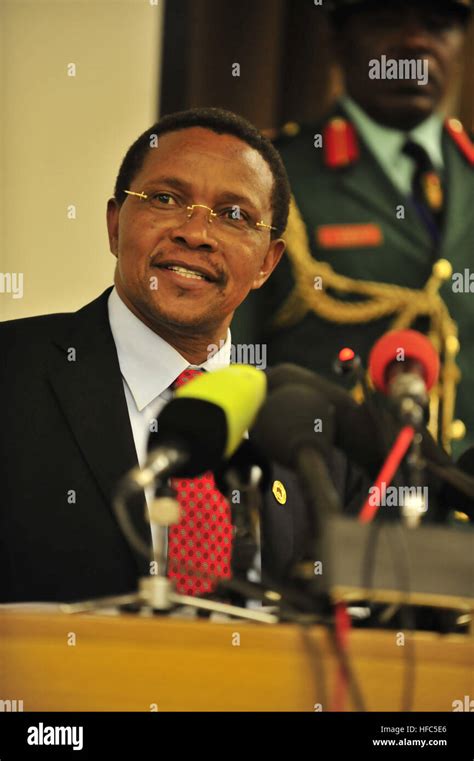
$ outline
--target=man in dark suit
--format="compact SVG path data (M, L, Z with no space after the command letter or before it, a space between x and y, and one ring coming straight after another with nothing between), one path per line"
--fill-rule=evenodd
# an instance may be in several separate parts
M165 117L145 133L130 147L118 174L114 197L108 202L107 217L111 252L116 257L115 286L76 313L50 315L8 322L0 325L2 422L2 462L0 522L0 601L73 600L134 592L139 577L149 575L149 562L129 546L112 510L112 497L119 477L145 459L150 426L172 393L172 387L192 369L211 370L229 363L230 345L229 326L234 310L252 288L259 288L276 267L285 247L280 237L286 223L289 195L287 176L276 150L251 125L233 114L212 109L191 111ZM304 509L293 474L277 469L263 512L263 566L277 576L288 570L304 532ZM150 547L152 540L143 501L130 511L136 530ZM185 484L183 511L194 509L195 484ZM210 482L205 485L224 513L224 506ZM274 481L285 481L288 499L283 499ZM212 507L206 502L207 520L213 521ZM337 472L334 479L339 482L346 476ZM221 346L216 354L210 347Z
M474 442L474 412L471 400L474 377L474 338L472 328L472 292L463 275L471 270L474 239L474 148L458 119L444 119L441 109L456 77L471 6L470 0L331 0L331 25L345 83L345 94L321 123L303 127L289 123L276 140L290 179L294 200L285 237L288 252L271 281L242 306L242 332L234 328L239 340L267 341L269 362L291 361L330 376L334 359L341 347L349 344L365 361L375 340L389 329L411 327L430 333L443 360L442 381L433 394L432 417L433 430L445 446L467 434L457 450ZM252 335L243 329L243 317L256 328ZM437 400L443 413L437 415ZM258 314L250 317L252 306Z

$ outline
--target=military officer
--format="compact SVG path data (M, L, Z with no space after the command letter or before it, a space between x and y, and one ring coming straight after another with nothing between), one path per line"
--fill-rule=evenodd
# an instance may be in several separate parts
M290 360L330 376L337 351L348 344L365 359L376 338L391 328L412 328L428 333L442 355L442 377L431 402L433 431L448 449L454 439L465 439L453 449L456 454L474 440L474 282L470 291L465 270L474 270L474 147L458 119L445 118L440 110L457 72L471 10L471 0L331 0L331 26L345 82L345 93L321 124L304 127L288 124L276 141L288 170L294 198L286 235L288 253L266 286L255 296L254 321L261 332L252 337L267 344L269 364Z

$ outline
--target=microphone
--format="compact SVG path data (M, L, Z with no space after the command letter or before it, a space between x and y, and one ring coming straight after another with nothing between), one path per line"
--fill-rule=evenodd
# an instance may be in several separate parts
M400 419L416 428L428 420L428 392L438 380L440 365L439 357L434 347L427 337L417 331L411 330L401 330L385 333L373 346L369 356L369 374L375 388L390 399Z
M333 407L329 401L315 388L307 384L295 383L286 384L272 390L269 382L269 393L266 401L260 410L250 433L251 440L255 441L258 447L272 460L289 469L295 469L300 450L308 448L317 450L326 457L330 457L330 443L334 437ZM270 370L267 377L273 377Z
M234 453L228 460L222 461L214 471L215 483L220 492L229 498L234 490L244 490L250 488L254 485L258 485L260 492L264 493L270 485L271 475L271 469L268 459L253 441L245 437Z
M142 489L154 483L158 479L166 479L172 476L190 478L217 467L222 458L227 458L234 452L246 431L252 424L265 397L266 389L266 379L264 373L250 366L232 365L226 368L210 373L204 373L178 389L175 396L163 409L158 418L157 431L150 434L148 445L149 452L144 468L133 468L126 477L129 484L134 484L136 489Z
M380 426L383 425L386 434L394 440L398 429L396 422L386 410L381 410L382 420L375 420L366 404L359 405L344 389L308 369L289 363L283 363L266 371L269 394L288 385L297 384L316 390L331 404L333 411L334 437L333 443L336 448L345 453L349 460L355 463L372 477L376 475L386 455L386 447L380 431Z
M375 415L367 401L359 405L346 390L314 372L290 363L282 363L266 371L269 394L276 389L295 382L318 390L333 406L335 428L333 445L345 454L348 460L360 467L371 479L375 478L401 428L400 424L386 407L379 403ZM454 466L447 453L438 446L426 429L420 431L422 438L421 446L424 457L438 467L445 469ZM377 401L384 401L381 395Z
M335 488L329 475L327 463L331 456L331 444L334 434L333 407L313 386L295 383L285 385L271 392L258 414L250 436L267 456L280 464L297 472L308 512L308 518L311 530L306 538L306 545L303 555L303 562L294 569L296 574L307 581L313 600L318 599L322 605L322 611L326 612L330 606L331 565L329 532L331 531L329 517L340 510ZM315 559L322 564L323 571L322 575L314 575ZM313 562L307 563L308 558Z
M358 404L344 389L309 370L289 363L282 363L266 371L269 394L278 388L297 383L317 389L333 406L335 427L334 446L345 454L347 458L365 471L372 479L376 478L390 448L402 428L386 408L378 406L376 419L366 403ZM447 485L436 487L440 494L440 504L459 505L459 510L473 516L472 502L474 483L474 467L467 466L467 460L462 459L464 472L457 468L449 456L434 440L428 431L423 428L418 432L422 435L421 449L429 471ZM422 376L428 389L431 385L437 363L433 355L433 347L429 343L427 360L421 351L423 365ZM392 362L397 356L396 350L401 346L406 349L405 356L411 357L413 353L406 341L402 346L397 338L395 350L389 354ZM377 380L385 361L375 365L374 375ZM380 391L386 386L377 381Z
M215 483L220 492L228 499L231 510L233 530L233 545L231 565L233 578L244 578L252 567L260 541L260 516L262 504L262 496L270 486L271 478L271 466L254 441L245 437L230 459L223 461L214 472Z

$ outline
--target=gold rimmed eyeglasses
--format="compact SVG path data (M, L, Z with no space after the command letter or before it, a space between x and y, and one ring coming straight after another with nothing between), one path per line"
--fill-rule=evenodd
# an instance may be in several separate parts
M140 192L125 190L125 194L136 197L145 202L155 211L165 218L183 221L191 218L195 208L202 208L208 210L208 224L215 223L221 230L229 232L251 232L257 230L277 230L274 226L252 219L249 214L242 210L238 205L226 206L216 211L203 204L194 204L190 205L182 202L167 192L155 192L147 194Z

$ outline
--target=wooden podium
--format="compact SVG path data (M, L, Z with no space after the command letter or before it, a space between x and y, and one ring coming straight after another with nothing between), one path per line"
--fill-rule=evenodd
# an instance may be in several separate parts
M0 611L0 698L4 710L9 710L5 701L23 701L23 711L300 711L329 710L337 664L328 633L319 626L305 630L294 625L268 625L240 622L224 623L126 615L70 615L5 609ZM473 694L474 642L468 636L416 633L411 637L416 659L414 711L452 711L454 701ZM368 711L398 711L401 707L406 648L396 631L353 630L350 635L350 659Z

